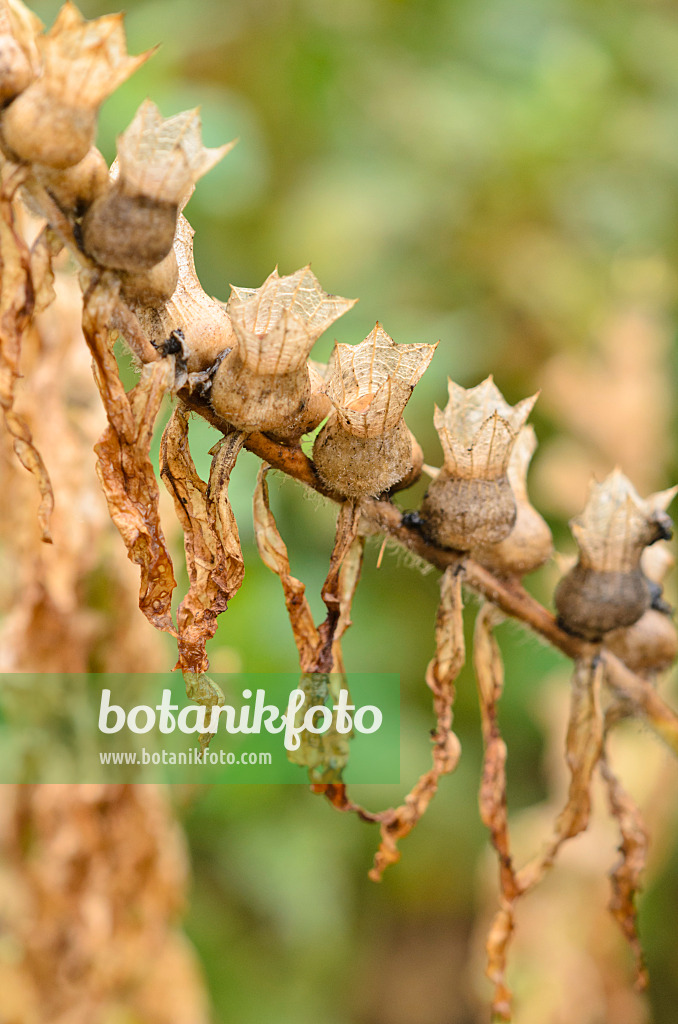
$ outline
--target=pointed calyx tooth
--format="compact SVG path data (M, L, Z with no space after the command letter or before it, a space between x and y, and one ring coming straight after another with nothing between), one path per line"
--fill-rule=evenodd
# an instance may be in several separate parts
M325 390L336 410L338 419L346 432L362 438L382 436L393 430L398 423L415 386L429 365L437 346L428 344L410 344L396 345L378 322L371 333L357 346L337 344L332 355Z
M128 129L118 139L117 175L109 192L94 203L83 221L82 231L84 248L100 265L134 273L147 270L166 258L172 248L179 210L188 198L195 182L221 159L230 148L231 144L215 149L202 147L200 119L197 109L164 119L155 105L147 99L141 106Z
M617 468L601 483L593 482L585 510L569 524L580 551L578 561L559 583L554 597L561 625L571 632L593 640L599 639L611 630L634 624L650 606L652 597L651 589L641 568L640 561L644 549L657 541L671 536L672 522L666 511L678 488L672 488L641 500L630 481Z
M25 90L37 75L39 68L39 56L35 39L42 29L42 22L18 0L0 0L0 107L8 103Z
M41 163L57 168L70 167L83 159L94 142L98 109L103 101L149 57L152 51L132 58L127 52L121 13L89 21L85 20L77 8L69 1L62 8L50 31L37 39L41 60L41 73L4 112L2 123L2 134L7 148L22 161Z
M517 513L516 502L508 476L509 459L519 434L536 400L536 394L510 407L490 377L474 388L466 389L448 380L449 400L444 410L435 409L434 421L444 453L444 465L425 496L421 511L424 531L431 540L442 547L464 551L496 544L508 537L515 525Z
M537 448L537 439L532 425L526 425L520 431L510 455L507 471L508 481L515 499L517 512L515 524L506 538L495 544L485 545L472 549L472 558L501 575L523 575L533 571L546 562L554 552L550 529L542 517L531 504L527 488L527 474L530 462Z
M404 408L415 386L430 363L437 345L423 344L396 345L378 323L365 340L357 346L336 344L322 390L332 402L333 412L314 443L313 456L318 473L327 485L346 498L376 497L407 479L407 486L414 482L413 465L413 438L403 419Z
M235 347L235 338L229 317L222 304L204 292L196 273L193 254L193 229L185 217L179 214L173 249L170 254L178 273L177 285L172 288L171 263L166 267L165 261L143 274L121 274L123 296L134 308L139 321L154 345L160 349L174 331L180 331L184 339L183 349L188 373L199 372L209 369L224 352Z
M280 277L276 268L259 289L234 287L226 308L235 334L235 347L217 367L212 386L212 403L214 410L239 429L272 433L281 437L294 437L311 428L309 402L312 390L307 358L315 341L337 318L349 310L357 301L327 294L308 266L290 275Z

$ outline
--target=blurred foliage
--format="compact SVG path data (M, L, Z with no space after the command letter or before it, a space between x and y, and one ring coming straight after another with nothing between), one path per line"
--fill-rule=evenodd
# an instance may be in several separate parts
M257 287L277 262L285 274L310 261L325 289L361 300L313 354L326 359L333 339L356 343L380 320L397 342L442 342L407 412L430 463L441 460L431 416L433 402L445 403L445 374L470 387L491 371L510 402L543 388L534 419L543 446L534 461L535 503L549 516L560 545L570 546L564 520L580 507L587 475L620 461L640 488L665 487L678 467L670 442L672 347L678 207L678 8L664 0L240 0L128 0L127 30L132 53L161 42L161 50L103 108L99 144L110 159L116 137L148 94L166 115L200 103L207 146L239 136L239 146L199 186L186 212L196 231L197 265L205 290L226 299L228 282ZM196 867L190 930L207 970L218 1018L277 1024L475 1021L485 1018L478 1001L487 995L477 951L476 916L488 906L484 834L476 810L480 747L474 683L467 673L459 681L455 726L463 745L463 759L379 888L365 880L377 835L298 788L269 790L247 787L213 789L187 801L186 819ZM431 712L422 674L432 652L437 580L389 552L376 572L377 547L370 545L345 651L349 669L401 671L403 699L403 782L426 768ZM245 454L233 475L231 492L246 549L246 583L224 619L212 648L214 669L294 669L295 654L277 580L256 560L249 507L257 461ZM516 810L546 799L544 681L566 688L564 661L509 625L501 630L507 670L501 717L509 748L510 797ZM675 811L667 814L661 855L640 915L652 978L653 1021L669 1024L678 1001L675 934L665 907L676 905ZM296 574L306 582L315 612L331 546L333 512L286 481L271 493ZM603 380L613 385L598 419L612 425L610 440L577 415L596 402L581 384ZM192 424L192 445L202 471L215 436L202 421ZM357 794L369 806L386 806L402 794L385 786ZM548 566L530 586L548 603L557 571ZM88 18L110 12L108 0L81 0ZM33 7L49 24L59 0L35 0ZM653 403L649 379L665 383L666 395ZM622 951L616 984L622 986L631 962ZM425 484L400 499L415 508ZM558 968L552 962L531 965L538 977ZM606 943L614 942L614 924L601 920ZM631 339L626 350L615 342L623 329ZM568 379L570 403L558 399Z

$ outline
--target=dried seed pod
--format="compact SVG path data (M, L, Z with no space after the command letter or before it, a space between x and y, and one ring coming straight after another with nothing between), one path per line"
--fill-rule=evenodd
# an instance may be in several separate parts
M157 264L147 270L137 273L120 272L121 292L126 302L131 306L138 306L151 309L161 307L170 300L177 286L179 275L177 260L174 249L171 249L167 256ZM168 331L164 337L168 337L172 331Z
M653 605L631 626L614 630L605 635L605 646L633 670L642 674L657 672L669 667L678 658L678 636L673 620L671 606L662 607L663 601L653 596ZM661 599L661 583L676 562L666 544L660 543L644 550L641 557L641 568L651 587L656 589L656 593Z
M334 412L314 442L313 457L318 473L327 485L346 498L357 498L380 495L411 475L413 467L413 439L402 417L405 406L415 386L429 364L437 346L422 344L396 345L378 322L371 334L358 346L336 345L324 388L334 407Z
M309 406L312 390L307 358L316 339L340 316L352 307L356 301L327 294L308 266L291 275L280 277L275 269L259 289L233 288L227 307L237 344L217 368L212 385L212 405L217 412L240 430L268 432L283 437L297 437L309 428Z
M665 510L676 493L676 488L653 495L644 501L639 497L632 485L619 469L615 469L601 484L593 482L587 504L582 514L569 523L580 551L578 562L561 580L555 592L555 602L561 624L569 631L591 640L598 640L612 629L633 625L651 605L651 589L639 563L644 548L671 535L672 522Z
M496 544L480 546L472 550L473 558L499 574L522 575L533 571L546 562L553 552L552 536L548 526L542 517L531 504L527 490L527 474L530 462L537 446L536 435L531 425L522 428L514 445L508 462L507 477L515 500L517 512L515 523L509 535Z
M205 293L196 274L193 255L193 229L184 216L179 214L173 249L178 269L178 281L171 297L158 301L147 292L144 296L135 296L128 288L133 288L134 275L122 275L126 298L135 308L136 314L148 336L157 347L176 330L180 330L184 337L187 368L190 373L204 371L211 367L222 353L236 344L230 319L223 305ZM165 266L164 261L151 271L151 275Z
M42 22L18 0L0 0L0 107L5 106L26 89L36 76L39 68L39 59L35 39L42 29Z
M434 422L444 451L444 465L425 496L420 513L425 533L435 544L460 551L498 543L509 535L516 521L517 507L507 474L510 455L519 433L536 400L536 395L526 398L513 407L508 404L490 376L479 385L468 390L448 380L449 401L443 411L435 407Z
M87 22L75 6L67 0L50 31L37 40L42 62L41 74L12 102L3 115L2 133L6 146L20 161L45 164L57 168L70 167L83 159L94 142L98 110L102 102L150 56L151 51L134 58L127 54L121 14L111 15Z
M102 266L134 273L148 269L163 260L172 249L179 210L187 200L196 181L207 172L232 148L232 143L212 150L202 146L199 112L196 108L163 120L158 108L149 100L145 100L127 130L118 138L118 175L109 192L94 203L83 221L83 242L85 250Z
M57 170L43 165L35 169L37 177L54 198L61 209L66 213L81 216L97 198L106 192L109 182L109 169L104 157L96 147L92 147L80 162L63 170Z

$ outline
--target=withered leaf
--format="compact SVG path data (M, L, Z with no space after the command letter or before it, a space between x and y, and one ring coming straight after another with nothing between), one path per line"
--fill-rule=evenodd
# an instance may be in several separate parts
M258 474L253 503L253 512L255 536L260 556L265 565L279 576L283 589L285 601L297 648L302 671L311 672L315 670L316 656L320 641L319 633L315 626L311 610L305 595L305 585L291 574L287 549L279 532L269 504L268 486L266 479L270 466L263 462Z
M506 769L507 747L501 735L497 714L497 705L503 689L504 677L501 652L493 632L494 626L501 621L501 616L493 606L485 604L477 616L474 634L474 666L479 695L484 753L479 799L481 819L490 831L491 841L498 855L502 905L495 917L486 941L487 966L486 973L495 986L492 1005L494 1014L501 1020L510 1020L511 1008L511 992L506 983L507 954L514 925L514 903L519 893L511 855L506 792Z
M161 449L161 476L174 500L176 511L184 531L184 542L190 587L178 610L178 630L179 664L183 671L200 676L208 667L206 643L216 632L218 615L227 608L228 602L241 586L244 576L244 565L237 526L228 498L228 481L244 438L239 434L229 434L215 447L208 485L197 474L188 444L188 412L181 406L176 407L163 434Z
M606 756L602 756L600 764L601 775L606 785L610 812L618 823L621 839L619 850L620 858L610 873L612 891L609 906L610 911L618 923L632 950L635 960L637 988L644 990L648 983L648 974L638 932L637 910L634 901L640 888L640 880L646 865L648 842L648 835L640 810L611 769Z
M155 474L149 455L153 426L161 403L174 378L173 359L160 360L145 366L140 383L127 395L121 382L110 342L108 325L113 299L95 287L86 297L83 310L83 330L94 361L94 373L105 407L109 423L95 449L97 456L97 471L108 505L110 514L126 545L130 560L139 565L141 572L139 606L151 623L158 629L177 635L171 616L172 591L176 586L171 558L167 548L159 518L159 492Z
M383 813L380 819L381 842L369 877L374 881L380 881L386 868L401 859L397 845L399 840L409 834L425 812L437 790L440 776L453 772L458 763L461 751L459 741L452 729L452 707L455 695L454 683L464 662L465 652L463 629L463 608L460 573L453 566L445 571L441 580L441 598L436 621L436 654L427 669L426 681L433 694L436 719L436 728L433 734L433 767L422 775L401 806Z
M14 409L15 387L20 371L22 338L36 311L36 290L31 271L31 256L25 243L16 229L12 201L17 186L21 183L23 171L8 164L4 169L0 199L0 400L7 428L13 439L15 453L23 465L36 479L40 494L38 517L44 541L51 542L50 520L54 504L51 482L43 461L33 442L31 432L26 422ZM43 279L47 279L51 271L49 254L40 250ZM41 301L46 293L41 287L38 291Z

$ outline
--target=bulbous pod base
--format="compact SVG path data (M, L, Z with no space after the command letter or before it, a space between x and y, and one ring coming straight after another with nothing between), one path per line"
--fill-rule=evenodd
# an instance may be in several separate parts
M64 104L63 97L53 95L39 80L33 83L14 100L5 111L2 118L2 134L7 147L23 162L44 164L54 168L64 169L80 162L87 154L94 141L96 133L96 111L90 108Z
M133 274L126 272L120 273L122 295L132 307L157 308L165 304L172 296L177 286L178 280L178 268L176 256L172 249L167 256L159 263L147 270L139 273Z
M375 497L390 489L407 475L412 468L412 437L402 417L393 431L382 436L365 438L350 434L343 429L337 419L330 420L320 432L313 447L313 457L316 468L324 483L345 498Z
M58 170L44 166L36 168L36 173L63 211L81 216L93 202L107 191L109 179L109 169L104 157L96 147L92 147L81 161L66 169Z
M593 570L578 563L559 582L554 595L554 599L560 623L567 631L593 641L599 640L607 633L618 628L633 625L650 606L651 598L648 582L640 568L627 572Z
M114 188L111 192L95 201L85 216L82 226L83 247L100 265L113 269L138 272L146 270L161 262L171 250L175 234L178 209L174 203L153 199L143 195L133 196L128 195L118 188Z
M517 517L514 527L505 539L495 544L482 545L471 550L474 559L499 575L522 576L535 570L545 563L553 554L553 544L550 530L542 517L531 505L518 502L517 507Z
M243 363L238 353L234 351L222 360L214 376L211 392L211 402L214 410L237 429L250 432L272 433L282 437L293 436L304 416L310 393L310 384L307 367L303 366L297 371L283 375L268 374L258 375Z
M605 646L625 663L632 670L640 673L661 671L669 667L678 658L678 634L670 616L651 608L643 614L639 620L631 626L608 633L605 638Z
M505 476L493 480L456 478L442 469L427 491L420 510L423 533L434 543L442 547L457 550L468 551L477 546L498 543L509 535L515 523L517 515L516 502L508 480Z
M26 89L33 79L33 74L27 58L16 39L8 33L1 33L0 38L0 106L3 106Z

